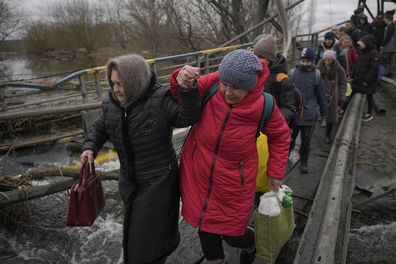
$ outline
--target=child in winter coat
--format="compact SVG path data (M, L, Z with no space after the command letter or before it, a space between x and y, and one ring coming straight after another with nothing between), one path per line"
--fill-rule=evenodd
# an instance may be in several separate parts
M308 163L309 150L314 127L318 117L316 109L319 103L321 117L324 118L327 116L327 103L323 86L323 82L320 77L320 74L313 64L315 57L315 52L311 47L303 48L300 58L300 64L296 66L296 68L290 71L294 73L290 75L295 85L300 91L303 96L304 106L304 112L302 117L296 122L291 135L292 138L290 146L290 151L293 150L297 136L301 132L301 143L299 151L301 163L300 164L300 171L303 173L308 173ZM320 78L317 80L317 75Z
M294 94L293 90L294 88L293 84L287 76L287 65L285 57L276 52L276 43L274 38L270 35L260 35L258 39L256 38L254 42L253 53L260 59L265 59L271 74L265 84L265 91L273 95L279 108L287 123L290 124L294 118L296 113Z
M346 76L345 71L336 59L334 51L326 50L323 55L323 59L319 62L318 69L320 70L324 85L326 95L327 99L327 108L328 110L326 126L326 133L325 140L328 145L332 142L331 133L333 128L333 124L338 122L338 108L342 106L345 100Z

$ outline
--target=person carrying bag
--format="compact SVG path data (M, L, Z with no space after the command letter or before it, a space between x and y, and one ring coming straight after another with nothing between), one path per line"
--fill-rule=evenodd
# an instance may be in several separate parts
M103 191L101 181L95 172L94 163L89 163L86 158L81 168L80 176L79 180L72 185L71 190L67 221L66 226L91 226L103 208L105 203L103 195Z

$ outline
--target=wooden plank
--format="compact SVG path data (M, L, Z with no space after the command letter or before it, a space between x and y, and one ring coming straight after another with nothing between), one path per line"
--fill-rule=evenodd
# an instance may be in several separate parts
M0 151L7 151L11 148L16 149L33 146L37 144L40 144L58 140L64 138L66 138L81 135L84 133L82 130L76 130L78 131L69 132L61 134L49 136L50 135L45 135L38 137L21 141L20 142L16 141L12 143L2 144L0 146Z
M45 115L62 114L73 112L77 112L81 111L86 110L96 109L101 107L102 102L94 102L92 103L88 103L77 105L68 106L54 107L47 109L31 110L24 112L18 112L4 113L0 114L0 121L12 120L13 119L32 117L36 117Z

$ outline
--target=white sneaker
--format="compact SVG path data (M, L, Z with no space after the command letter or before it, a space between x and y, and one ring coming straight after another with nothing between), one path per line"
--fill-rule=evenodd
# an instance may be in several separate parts
M373 118L373 116L372 115L368 113L364 113L363 117L363 121L367 122L372 120Z

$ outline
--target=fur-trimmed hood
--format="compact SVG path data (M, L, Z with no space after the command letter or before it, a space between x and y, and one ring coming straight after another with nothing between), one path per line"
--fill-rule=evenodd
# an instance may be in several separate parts
M114 93L111 81L111 71L117 69L121 83L124 89L124 92L127 98L126 103L121 105L125 108L138 100L149 89L149 85L151 80L151 73L150 68L146 61L140 55L135 54L125 55L113 58L107 63L107 76L111 89L111 94L114 99L118 101Z

